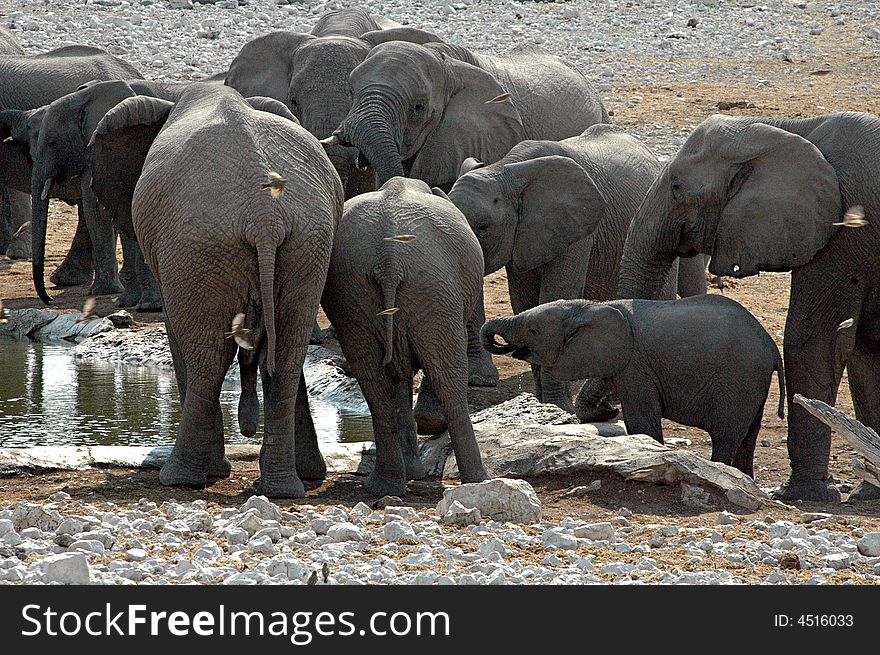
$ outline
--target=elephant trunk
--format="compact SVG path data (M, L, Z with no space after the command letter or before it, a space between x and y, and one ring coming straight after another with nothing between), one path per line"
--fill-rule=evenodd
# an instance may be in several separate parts
M46 291L44 276L45 250L48 216L49 198L53 182L51 177L46 178L36 175L32 179L32 222L31 226L32 238L32 272L34 284L39 297L47 304L51 303L51 298Z
M510 343L510 336L513 325L514 319L509 317L492 319L486 322L482 327L480 333L480 337L483 348L492 354L501 355L506 355L516 350L516 346ZM496 340L496 336L500 336L506 343L500 343Z
M678 239L670 225L670 179L667 166L662 171L643 200L630 225L622 255L618 283L617 297L629 299L658 299L662 297L670 269L676 257L674 250L678 244L673 242Z
M395 135L394 121L389 110L383 101L374 99L358 103L335 132L342 144L350 144L358 148L377 174L380 186L393 177L404 175L401 159L399 141Z

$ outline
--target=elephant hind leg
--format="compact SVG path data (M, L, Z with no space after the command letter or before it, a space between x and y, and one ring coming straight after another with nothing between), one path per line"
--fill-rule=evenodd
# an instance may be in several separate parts
M377 496L390 495L403 496L406 492L406 470L398 426L398 404L395 397L395 383L388 377L376 358L374 367L364 369L370 373L357 378L371 412L376 449L376 465L364 483L364 488L370 493Z
M758 433L760 432L763 416L763 409L764 405L762 402L761 406L749 427L745 437L736 449L733 456L732 465L747 475L754 478L754 457L756 446Z
M295 448L296 470L301 480L318 481L325 479L327 471L326 463L319 449L318 438L310 410L308 399L308 393L305 378L301 375L297 391L295 410Z
M419 480L424 478L427 474L426 470L420 459L416 423L413 412L412 393L412 378L397 381L394 386L398 433L407 480Z

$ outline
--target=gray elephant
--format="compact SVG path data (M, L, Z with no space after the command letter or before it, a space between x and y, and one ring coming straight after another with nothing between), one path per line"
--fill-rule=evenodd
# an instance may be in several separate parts
M621 255L629 223L661 168L654 155L641 142L613 125L599 124L589 127L581 135L560 141L526 141L517 145L500 160L487 166L467 159L461 174L449 194L450 200L463 212L481 244L487 275L506 267L511 306L516 314L546 302L561 299L609 300L615 297ZM549 372L533 366L537 399L574 411L567 385L552 379ZM683 285L705 292L706 280L702 267L692 271L683 266L681 274L694 273ZM665 297L674 299L677 285L671 274Z
M104 206L115 207L130 197L132 222L146 259L162 290L169 342L182 403L182 414L175 447L159 475L162 484L204 486L208 477L229 475L230 465L224 457L223 427L218 398L226 372L238 349L243 388L254 391L258 365L265 395L264 434L256 492L275 497L301 497L304 493L302 479L323 475L325 469L313 428L307 438L295 433L298 424L309 420L301 367L326 276L334 234L342 212L343 197L339 179L316 139L298 125L284 105L268 98L244 100L236 91L218 84L191 84L175 103L140 95L125 100L103 116L88 148L95 191ZM255 430L255 393L243 393L239 415L243 431Z
M68 46L35 56L17 55L0 55L0 109L37 110L91 80L138 79L142 77L137 69L100 49L86 46ZM118 279L114 237L109 236L96 217L96 203L90 190L71 185L53 190L54 196L78 206L79 221L70 251L62 264L51 275L51 281L61 287L92 282L94 266L95 275L90 294L117 293L123 289ZM16 127L0 123L0 183L25 193L31 193L31 173L27 130L38 128L40 117L37 113ZM39 201L43 189L36 189L34 201Z
M783 342L788 392L834 404L844 367L847 371L857 419L880 431L880 296L877 292L880 281L880 190L875 182L880 165L880 119L870 114L840 113L805 119L760 119L714 116L701 123L665 168L642 203L636 220L641 228L629 232L621 264L619 295L624 298L654 298L676 253L710 253L710 273L742 278L763 271L791 270L791 295ZM835 501L841 497L829 478L830 430L798 406L790 404L788 446L792 469L789 481L777 492L778 498ZM864 483L851 498L879 498L880 489Z
M86 147L100 119L119 102L135 95L145 95L175 101L188 84L139 80L86 83L75 92L63 96L45 107L34 110L8 110L0 113L0 125L8 125L14 141L27 138L28 153L32 161L31 188L50 191L34 198L32 220L32 242L34 282L41 296L46 293L43 278L46 232L48 217L49 196L57 184L77 189L91 187L91 176L86 159ZM125 288L117 303L120 307L137 306L139 311L161 311L161 299L158 288L143 258L131 223L130 206L126 203L109 211L96 205L86 208L95 215L94 223L101 226L100 233L113 240L107 247L112 249L115 257L115 227L121 234L125 266L119 274ZM85 201L81 193L78 201Z
M361 157L376 171L380 184L397 175L407 175L448 191L456 178L461 163L470 156L491 164L502 157L516 144L527 139L561 139L577 135L593 124L611 122L600 100L585 76L558 58L534 46L519 46L500 58L479 56L460 46L390 42L377 45L349 77L354 100L350 112L331 137L322 141L326 146L349 145L357 147ZM490 358L479 346L477 331L484 318L482 295L469 326L469 384L493 387L498 381L498 372Z
M778 416L784 417L785 388L782 360L773 339L750 313L735 301L716 294L669 301L621 300L599 303L580 300L562 300L544 304L513 317L489 320L480 331L485 348L496 354L506 354L550 369L557 379L570 380L588 377L609 379L621 401L628 433L648 435L663 443L661 417L708 431L712 440L712 460L731 465L752 476L754 451L773 372L777 373L780 390Z
M30 220L30 201L27 194L0 185L0 254L5 253L12 235L25 223ZM0 55L24 55L24 51L12 33L0 25Z
M320 18L310 33L276 32L259 37L245 44L231 63L226 83L241 92L245 97L258 95L272 97L285 103L305 128L318 138L327 138L345 117L352 105L348 84L349 75L376 44L391 40L405 40L420 43L441 40L433 34L401 25L378 16L372 16L362 9L353 7L330 12ZM357 164L357 149L337 147L328 149L328 154L341 178L347 198L376 189L375 173Z
M425 475L419 459L412 405L412 384L415 371L421 368L426 376L419 396L432 395L445 415L463 482L475 482L487 479L468 413L466 337L464 324L480 294L483 264L479 246L462 215L438 189L435 195L424 182L394 177L378 191L349 200L335 241L322 306L336 328L338 340L370 407L377 450L377 466L364 485L373 495L404 494L407 479Z

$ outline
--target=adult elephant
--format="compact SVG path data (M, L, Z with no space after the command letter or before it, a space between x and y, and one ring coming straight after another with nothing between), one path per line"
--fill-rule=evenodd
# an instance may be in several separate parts
M448 197L463 212L481 245L487 275L505 267L511 305L515 314L554 300L583 298L598 301L615 298L621 257L627 231L635 213L661 168L655 156L644 144L615 126L597 123L578 136L559 141L527 140L513 147L501 160L486 166L468 159ZM553 403L573 413L574 409L567 384L552 378L547 368L532 366L538 400ZM675 298L677 262L670 274L664 297ZM684 280L682 286L707 286L704 270L696 270L698 280Z
M437 36L423 31L403 26L382 17L370 15L362 9L353 7L326 13L316 24L310 33L274 32L248 42L233 60L225 82L246 97L257 95L271 97L284 102L305 128L318 138L327 138L345 117L352 105L348 85L349 75L376 44L390 40L405 40L420 43L441 40ZM357 165L357 149L338 147L328 149L328 154L342 181L347 198L376 189L374 172Z
M328 148L338 145L354 146L376 172L381 185L394 176L411 176L448 191L456 179L461 164L468 156L491 164L505 155L516 144L527 139L557 140L577 135L593 124L611 122L599 98L584 75L556 57L535 46L517 46L504 57L494 58L475 54L460 46L390 42L377 45L349 77L354 100L350 111L331 137L322 141ZM498 372L487 352L480 347L478 331L485 318L482 295L468 324L469 385L494 387L498 382Z
M18 230L20 226L29 220L30 214L30 200L27 194L0 184L0 254L5 253L12 235ZM24 51L13 34L4 27L0 26L0 55L23 55ZM0 162L0 167L4 166Z
M806 119L755 119L715 115L700 124L661 173L644 200L624 247L618 291L621 298L654 298L658 294L671 261L677 255L700 253L711 255L709 269L712 274L742 277L765 271L791 271L791 295L784 336L784 357L789 406L788 450L791 463L791 478L775 493L779 499L837 501L841 497L829 475L830 430L791 401L795 392L834 405L844 366L847 370L857 418L874 429L880 429L880 221L880 193L875 180L880 161L880 118L865 113L837 113ZM838 227L846 211L857 205L862 207L869 224L859 228ZM880 498L880 490L864 483L850 498Z
M7 125L12 138L26 148L33 163L30 186L34 189L51 189L64 185L78 203L88 197L79 190L91 187L91 174L87 166L86 147L98 123L109 110L128 97L142 95L175 101L186 87L186 83L157 82L141 80L122 81L117 80L85 84L75 92L63 96L45 107L34 110L8 110L0 113L0 125ZM123 244L124 266L120 276L125 288L117 303L120 307L137 306L139 311L161 311L161 299L157 285L144 261L131 223L130 206L125 204L106 210L96 205L88 208L102 234L114 235L114 227L119 231ZM49 200L48 193L34 198L31 229L34 279L35 286L41 297L48 298L43 275ZM115 260L115 236L113 236L113 255Z
M86 46L69 46L33 56L19 55L0 55L0 111L9 109L32 110L45 106L91 80L138 79L143 78L134 67L100 49ZM64 261L49 278L56 285L67 286L92 282L94 267L95 275L90 294L114 293L123 290L118 279L114 236L103 229L97 218L94 196L89 189L73 189L68 186L54 190L52 196L78 206L79 221L70 251ZM16 126L0 123L0 182L25 193L31 193L31 163L27 143L39 127L40 115L36 112ZM36 189L32 201L39 202L43 189Z
M312 427L309 440L294 438L296 422L310 421L301 368L326 277L335 230L343 210L341 183L321 147L280 102L265 98L244 100L236 91L218 84L194 84L185 89L176 103L143 96L129 97L107 113L96 128L88 150L94 188L104 206L113 207L130 200L133 224L146 259L162 290L170 348L182 403L182 413L175 448L159 474L162 484L203 486L208 477L229 475L230 467L224 456L223 428L219 397L225 375L238 350L244 388L253 392L259 364L265 398L265 430L256 492L272 497L298 497L304 494L302 479L326 472ZM227 338L230 324L235 340Z

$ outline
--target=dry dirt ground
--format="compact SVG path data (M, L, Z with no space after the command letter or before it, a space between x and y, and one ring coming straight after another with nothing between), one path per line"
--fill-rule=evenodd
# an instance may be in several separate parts
M857 88L864 79L876 80L879 56L853 47L838 33L816 38L834 54L815 60L729 60L711 61L714 73L709 77L682 82L617 87L605 102L620 126L640 132L647 129L685 134L706 117L718 111L717 103L743 101L742 106L724 113L757 116L807 116L841 110L868 111L880 115L880 100ZM24 497L43 497L62 487L73 494L117 500L199 496L223 503L235 503L254 475L246 470L204 492L157 489L155 472L96 471L87 473L55 474L33 479L0 479L0 504ZM602 492L577 501L559 500L560 488L584 483L576 480L556 480L537 483L549 517L602 511L626 505L636 512L682 518L685 523L704 520L682 506L676 493L662 489L639 493L641 486L607 482ZM725 294L741 303L755 314L780 347L788 303L789 281L788 274L765 274L744 280L726 280ZM756 448L756 479L762 487L776 486L786 480L789 470L785 439L786 423L775 415L779 390L774 379L766 406L764 425L759 438L770 444ZM10 309L42 306L33 289L29 263L0 257L0 297ZM471 403L477 407L495 403L532 389L531 377L522 363L505 357L496 359L501 371L501 384L495 389L470 389ZM63 205L54 204L50 217L46 275L63 259L72 236L76 214ZM342 475L309 492L310 503L353 502L365 498L357 483ZM858 484L850 465L853 453L841 436L834 435L830 468L835 478L845 486ZM487 316L511 314L503 270L485 280ZM665 436L690 440L690 444L675 445L709 455L710 447L705 432L664 421ZM55 310L76 310L82 307L87 288L52 289ZM811 509L861 515L878 524L880 503L834 508L813 505ZM436 481L412 485L413 501L436 502L441 489ZM845 412L854 412L845 376L836 405ZM102 315L113 311L113 297L98 298L97 312ZM135 317L138 322L161 322L161 315L139 313ZM770 86L756 88L753 79L770 80ZM776 514L778 519L793 511L782 508ZM743 64L750 74L743 75Z

